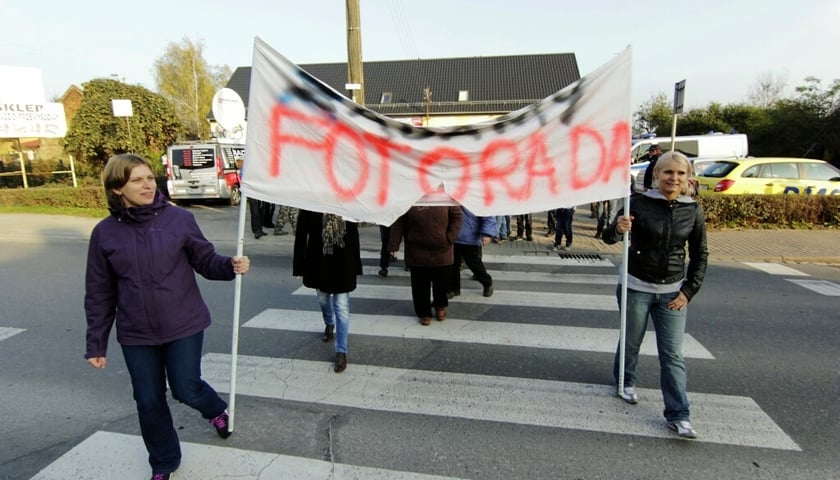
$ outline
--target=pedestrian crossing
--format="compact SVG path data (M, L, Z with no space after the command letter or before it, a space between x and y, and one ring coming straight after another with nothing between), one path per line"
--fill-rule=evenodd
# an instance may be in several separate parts
M812 280L793 278L786 278L787 281L822 295L829 296L840 296L840 285L833 282L821 280ZM810 275L787 266L773 263L749 262L742 262L746 265L772 275L776 275L788 277L806 277Z
M642 402L631 406L616 398L614 385L477 373L354 363L343 374L335 375L330 362L252 352L243 344L237 357L236 395L242 397L306 406L311 409L343 408L394 415L424 415L430 417L574 431L670 441L681 441L664 426L660 389L636 388ZM363 252L365 274L351 297L350 345L361 337L447 343L453 348L502 348L526 351L546 350L559 358L574 352L602 355L606 370L610 370L618 336L618 308L615 296L616 266L610 260L551 256L484 256L484 260L494 279L495 293L489 298L467 280L470 271L465 271L462 294L451 301L450 317L429 327L421 326L411 312L409 273L399 266L392 267L386 279L376 276L378 252ZM336 478L428 480L457 478L353 465L351 459L342 458L340 462L192 442L182 442L183 462L176 475L179 480L213 478L292 479ZM696 443L800 452L801 448L751 397L691 391L692 420L702 434ZM32 478L38 480L73 478L144 478L149 472L141 437L99 430ZM242 331L266 336L274 332L312 333L312 341L320 343L323 321L314 299L304 309L266 308L242 323ZM583 316L601 314L617 318L613 328L549 323L529 323L526 317L506 322L482 318L487 308L500 309L517 307L542 308L549 312L582 312ZM202 357L203 378L221 393L230 393L232 354L210 352ZM687 331L683 351L686 358L714 363L714 355ZM655 334L649 331L640 354L651 358L656 355ZM291 291L293 297L314 296L313 290L303 287ZM20 332L0 328L0 339ZM267 306L284 304L283 298L266 301ZM404 314L387 314L396 304ZM248 429L237 429L237 436L248 436ZM355 308L364 298L366 309Z

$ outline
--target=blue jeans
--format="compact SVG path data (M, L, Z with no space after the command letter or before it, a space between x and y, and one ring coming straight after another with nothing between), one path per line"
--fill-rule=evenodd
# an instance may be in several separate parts
M332 294L320 290L316 290L318 300L322 313L325 325L336 325L335 338L335 349L336 353L347 353L347 344L349 329L350 305L350 298L349 293L336 293Z
M663 414L667 421L690 420L689 404L686 392L687 378L686 366L682 353L686 322L687 310L671 310L666 305L677 296L679 292L664 294L649 293L628 289L626 334L625 343L625 367L624 386L635 386L637 378L636 371L639 352L647 326L648 315L652 319L655 331L660 369L660 384L665 406ZM618 382L619 364L619 353L617 348L614 364L614 377ZM620 302L621 288L620 284L616 293Z
M166 398L167 376L173 398L199 411L205 419L211 419L221 414L228 407L212 387L202 380L200 366L203 341L203 331L191 336L157 346L121 346L131 380L139 417L141 433L149 455L149 462L154 473L172 472L178 468L181 458L180 446Z

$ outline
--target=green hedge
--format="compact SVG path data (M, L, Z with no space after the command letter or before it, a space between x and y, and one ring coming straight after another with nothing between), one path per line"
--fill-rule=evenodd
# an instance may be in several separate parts
M840 196L754 195L702 195L697 198L704 208L708 228L793 228L798 229L821 228L840 228ZM97 211L106 210L107 204L102 186L77 188L67 187L48 187L5 189L0 189L0 207L28 208L57 208L64 210L76 208Z

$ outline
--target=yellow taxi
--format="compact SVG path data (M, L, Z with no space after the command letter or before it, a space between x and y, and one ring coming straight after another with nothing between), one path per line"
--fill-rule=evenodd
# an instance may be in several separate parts
M698 194L794 194L817 195L840 195L840 169L822 160L799 158L762 158L748 157L716 160L705 165L696 177Z

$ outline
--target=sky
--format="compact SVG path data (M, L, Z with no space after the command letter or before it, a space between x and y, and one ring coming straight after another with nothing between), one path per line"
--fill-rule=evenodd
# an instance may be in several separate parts
M661 92L671 101L676 81L686 80L685 108L703 108L714 102L725 104L745 102L761 75L784 81L788 96L809 76L821 79L823 87L840 77L840 64L836 56L840 41L840 0L799 0L791 3L774 0L706 0L701 2L593 0L579 2L557 0L360 0L363 61L558 53L574 53L582 77L593 71L630 45L632 49L632 110ZM3 34L0 38L0 65L40 68L47 100L61 96L71 84L79 85L95 78L115 78L156 91L153 69L155 60L163 55L169 43L180 43L185 37L204 43L204 58L210 65L250 66L255 36L297 64L347 62L345 0L145 0L141 2L119 2L111 0L0 0Z

